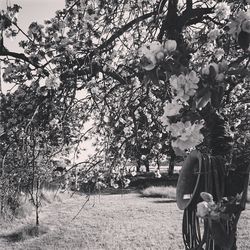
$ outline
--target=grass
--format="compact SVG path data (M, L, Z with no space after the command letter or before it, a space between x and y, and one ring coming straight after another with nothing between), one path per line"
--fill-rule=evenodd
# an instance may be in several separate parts
M141 193L142 196L145 197L163 198L174 199L175 201L176 197L176 188L172 186L153 186L142 190Z
M14 222L4 229L1 229L0 238L0 249L8 250L12 249L17 250L21 250L25 249L30 250L83 250L87 249L94 250L128 250L132 249L145 250L149 249L170 250L180 250L184 249L181 232L183 211L178 210L175 202L169 203L166 198L154 198L150 197L144 198L137 193L104 195L92 195L79 214L76 219L72 220L82 207L88 197L77 194L72 196L69 194L65 193L61 195L61 200L55 200L42 207L40 216L42 232L35 233L37 229L33 226L34 220L34 216L27 217ZM248 250L248 238L250 227L249 223L250 215L249 204L247 210L243 212L239 224L238 237L239 249L244 250Z
M48 232L48 228L47 228L43 226L39 226L31 224L30 225L22 226L24 227L20 228L16 231L6 234L1 235L0 237L8 241L9 242L14 242L23 241L31 238L38 237Z

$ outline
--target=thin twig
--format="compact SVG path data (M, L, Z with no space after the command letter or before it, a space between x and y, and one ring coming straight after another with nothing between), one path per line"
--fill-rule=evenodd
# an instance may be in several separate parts
M77 213L72 219L71 222L77 218L77 217L81 212L89 200L90 199L90 195L87 195L87 199L86 200L80 209Z

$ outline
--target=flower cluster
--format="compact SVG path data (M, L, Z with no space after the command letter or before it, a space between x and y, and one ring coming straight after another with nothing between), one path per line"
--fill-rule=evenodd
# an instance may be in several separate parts
M178 115L180 111L183 106L182 103L175 98L176 99L173 99L171 103L167 101L164 107L164 114L162 118L163 125L167 125L165 124L164 123L165 119L166 121L165 117L169 116L173 116Z
M205 192L201 192L200 196L203 200L203 201L197 204L197 210L196 215L201 218L209 218L213 220L217 220L224 219L229 220L230 218L230 214L233 210L237 210L237 206L240 204L241 196L242 195L237 194L236 196L229 199L226 197L224 197L217 203L214 202L213 197L210 193ZM239 210L241 209L239 206Z
M193 124L189 121L184 122L178 121L180 122L170 124L167 128L167 131L171 132L171 134L174 139L173 138L172 144L173 148L177 148L182 151L183 151L187 150L196 146L202 142L204 138L200 131L203 127L204 123L203 121L197 122Z
M213 197L210 193L204 192L203 192L199 195L202 197L203 201L197 204L197 210L196 215L201 218L204 218L210 215L212 216L216 208L216 205L214 201L213 202Z
M223 30L216 28L214 29L212 29L208 34L208 39L211 41L213 41L216 40L221 34L222 36Z
M206 76L207 75L211 75L213 70L214 74L215 80L219 82L224 80L224 73L227 69L227 62L224 60L223 60L219 63L213 63L215 62L205 65L202 69L202 75Z
M45 82L45 86L49 89L58 89L59 85L60 87L61 82L59 78L54 76L51 76L47 78Z
M233 19L232 19L228 25L229 29L228 33L235 37L236 38L238 38L239 33L242 31L248 33L250 33L250 9L246 10L248 11L240 11L237 16Z
M197 76L196 72L192 70L189 74L185 75L184 74L180 74L179 76L174 75L170 77L169 81L172 89L176 95L177 98L182 101L185 102L189 100L192 95L193 97L195 93L197 88L198 88L199 77Z
M216 16L219 20L223 20L228 18L230 16L231 12L230 6L225 2L221 2L217 4L215 8L215 11L214 11L216 15Z
M172 40L167 40L163 45L159 42L158 41L154 41L151 43L147 44L143 46L139 49L139 55L141 58L141 65L145 70L149 71L155 68L158 62L159 63L161 61L168 55L172 52L175 51L177 46L176 41Z

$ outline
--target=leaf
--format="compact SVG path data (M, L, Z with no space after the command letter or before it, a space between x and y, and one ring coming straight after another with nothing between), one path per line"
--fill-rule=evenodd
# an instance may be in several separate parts
M196 99L196 108L200 110L204 108L210 101L211 103L211 93L212 92L208 91L201 97Z
M238 36L238 43L240 47L244 50L247 50L249 48L250 40L250 34L246 32L242 31L241 31Z
M209 68L209 75L211 79L215 79L215 78L217 74L216 70L215 70L214 66L211 65Z

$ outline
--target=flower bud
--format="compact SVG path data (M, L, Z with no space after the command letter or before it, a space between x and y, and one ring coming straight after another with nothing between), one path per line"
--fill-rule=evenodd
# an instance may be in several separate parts
M158 61L160 61L164 59L164 53L161 51L158 52L158 54L157 52L155 56Z
M164 50L169 53L175 51L177 47L177 44L175 40L167 40L164 45Z

